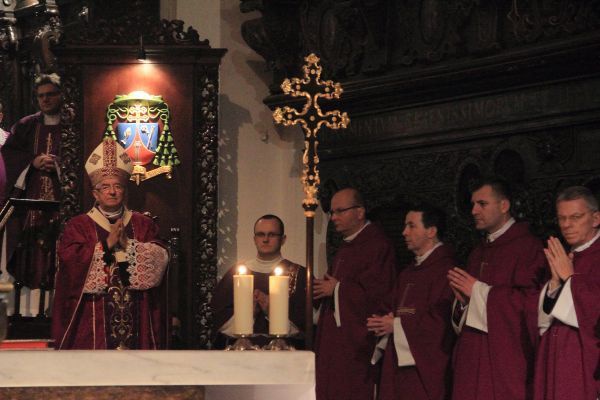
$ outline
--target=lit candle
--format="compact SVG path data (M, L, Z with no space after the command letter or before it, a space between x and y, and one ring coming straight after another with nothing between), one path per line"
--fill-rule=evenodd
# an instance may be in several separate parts
M243 335L248 335L253 333L253 326L254 322L253 313L253 275L249 274L247 268L242 265L238 267L238 274L233 276L234 294L234 334Z
M274 275L269 277L269 334L274 335L287 335L289 331L289 310L288 306L289 302L289 276L284 276L282 267L277 266L274 271Z

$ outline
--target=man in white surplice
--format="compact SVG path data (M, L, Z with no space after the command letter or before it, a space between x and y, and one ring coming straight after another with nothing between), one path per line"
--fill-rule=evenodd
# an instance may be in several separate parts
M283 221L275 215L267 214L259 218L254 224L254 241L257 251L256 257L241 263L249 269L254 277L254 334L259 335L253 339L254 344L261 346L268 343L268 335L269 285L269 277L277 266L282 267L285 275L290 276L289 293L289 303L290 335L296 335L304 330L305 319L306 271L304 267L283 258L281 248L286 240ZM213 312L213 325L215 329L213 340L216 348L224 347L230 337L234 336L233 289L233 276L236 272L239 264L229 269L219 282L215 290L211 304ZM299 346L301 342L294 342L294 345Z

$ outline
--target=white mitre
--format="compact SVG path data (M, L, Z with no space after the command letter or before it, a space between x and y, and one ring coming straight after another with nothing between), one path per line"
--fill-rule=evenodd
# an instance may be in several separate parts
M116 177L125 183L129 178L133 169L133 163L122 146L111 138L105 138L94 150L88 159L85 165L85 169L91 181L93 187L108 177Z

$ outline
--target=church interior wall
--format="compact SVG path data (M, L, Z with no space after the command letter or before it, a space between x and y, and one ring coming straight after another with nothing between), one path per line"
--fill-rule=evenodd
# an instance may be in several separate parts
M256 17L253 13L245 14L240 12L238 0L211 1L207 0L178 0L161 3L161 12L168 13L176 11L176 17L197 29L201 37L209 39L212 47L222 47L228 49L220 68L219 219L218 251L219 275L232 265L254 256L256 252L252 239L253 225L257 218L265 214L276 214L282 218L286 226L287 241L283 249L284 256L303 265L305 261L305 220L301 205L303 194L300 182L302 149L302 132L296 128L279 128L274 125L270 111L262 101L268 94L268 85L271 74L264 60L251 49L242 39L240 29L242 22ZM317 271L325 269L325 234L327 222L326 214L318 209L315 221L315 265Z

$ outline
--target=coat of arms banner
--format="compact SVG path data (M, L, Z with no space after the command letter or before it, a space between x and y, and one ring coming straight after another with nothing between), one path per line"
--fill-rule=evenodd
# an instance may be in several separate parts
M117 95L112 103L107 107L105 137L110 137L120 143L134 163L134 167L131 179L139 185L144 180L163 174L169 179L171 178L172 168L180 163L170 128L170 113L169 108L160 95L151 95L142 91L135 91L125 95ZM146 169L152 163L156 168Z

